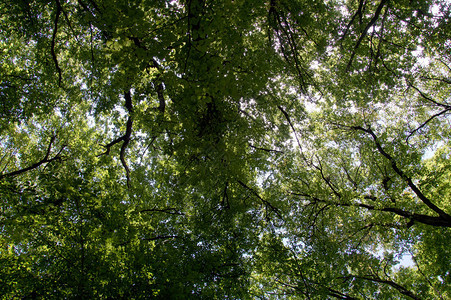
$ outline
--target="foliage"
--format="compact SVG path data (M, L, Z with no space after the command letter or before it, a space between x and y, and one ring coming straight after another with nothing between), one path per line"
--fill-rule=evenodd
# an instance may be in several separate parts
M446 299L450 297L451 180L450 149L451 7L448 1L280 0L256 1L232 0L150 1L146 0L4 1L0 5L0 185L0 293L4 299L32 298L219 299Z

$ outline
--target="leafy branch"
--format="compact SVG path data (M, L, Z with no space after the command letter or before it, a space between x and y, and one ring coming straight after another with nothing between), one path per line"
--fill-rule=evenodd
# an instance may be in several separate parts
M240 180L237 180L237 181L241 186L249 191L261 201L265 204L266 210L268 207L281 219L283 219L281 214L279 210L269 202L261 197L255 190L250 187Z
M161 235L157 236L149 238L141 238L140 241L149 241L166 240L180 238L180 236L174 235ZM125 246L132 242L129 240L116 245L117 246Z
M353 50L349 61L347 65L346 69L348 72L352 64L352 62L355 56L356 52L364 38L365 38L367 34L369 29L374 25L379 18L380 15L383 8L388 1L389 0L382 0L377 8L373 17L364 29L361 34L355 45Z
M418 262L418 260L414 254L411 250L409 250L410 254L415 265L420 275L425 279L429 286L431 286L431 287L439 297L441 300L445 300L444 299L442 295L439 290L438 291L435 287L426 275L425 275Z
M406 139L407 143L408 141L413 134L417 132L423 128L429 123L436 118L446 114L450 112L451 110L451 105L449 105L445 103L441 103L433 99L413 84L412 82L408 81L408 85L418 92L422 98L436 106L444 108L443 110L435 114L430 117L418 127L412 131L410 133L407 137Z
M56 135L53 135L50 140L45 156L39 161L25 168L8 173L0 175L0 180L7 177L13 177L24 173L37 168L44 164L52 162L56 160L60 160L62 159L61 154L64 149L65 149L66 145L63 145L62 147L56 155L50 158L50 156L53 144L54 143L56 139Z
M264 151L270 153L279 153L283 154L285 152L283 151L282 151L274 149L269 149L261 147L258 147L251 144L249 144L250 147L256 150L259 150Z
M413 182L412 178L407 175L398 165L395 159L390 154L385 151L380 142L379 139L371 128L366 129L360 126L351 126L351 129L361 131L371 136L374 142L379 153L387 159L391 164L392 169L405 181L412 190L424 204L439 215L445 222L447 224L451 225L451 216L438 207L427 197L423 193Z
M348 295L333 289L329 287L327 288L328 292L328 296L329 295L338 299L349 300L358 300L360 299Z
M450 107L443 110L442 111L433 115L424 122L418 127L412 131L410 133L407 137L406 139L407 143L408 141L412 135L423 128L430 122L434 119L451 111L451 107Z
M163 71L163 70L160 64L154 59L153 60L152 58L151 63L149 63L147 67L151 67L156 68L156 69L161 72L157 75L156 81L155 79L153 83L154 84L157 95L159 102L159 106L155 109L160 111L163 115L164 114L166 105L164 94L164 84L162 80L160 78ZM128 37L134 44L137 47L146 51L149 51L147 47L146 46L142 44L141 40L135 37Z
M56 10L54 23L54 27L52 36L51 47L51 54L56 68L58 73L58 86L61 86L62 76L62 71L58 64L58 60L55 51L56 37L58 29L58 23L62 10L61 4L59 0L56 0Z
M150 212L160 212L169 214L174 215L185 215L185 214L175 208L168 208L160 209L154 208L152 209L143 209L139 211L139 213Z
M297 44L297 38L287 17L281 8L280 10L275 0L271 1L271 2L268 14L268 21L272 26L277 36L283 57L288 63L293 65L298 77L300 83L300 87L303 92L307 92L308 79L312 79L307 69L302 66L301 61L302 57L300 57ZM304 28L300 27L304 34L308 36L308 34ZM272 43L270 34L268 33L270 43ZM317 43L312 39L310 40L317 45Z
M350 276L340 277L345 280L345 281L353 278L368 281L385 284L391 286L402 294L412 299L419 300L420 298L411 291L399 284L389 279L383 279L376 275L367 276L363 276L351 275Z
M407 84L419 93L421 97L437 106L442 107L446 109L451 109L451 105L445 104L446 103L441 103L433 99L425 93L422 91L411 82L407 80Z
M393 207L383 207L379 208L373 205L362 203L337 202L329 200L321 199L312 195L304 193L296 192L291 192L291 194L296 196L300 196L311 202L307 205L318 203L323 203L334 206L341 207L354 207L363 208L371 211L390 212L402 217L411 220L405 225L409 228L412 224L412 222L417 222L428 225L440 227L451 227L451 222L448 220L440 216L438 217L415 213L410 212L399 208Z
M356 11L347 25L342 36L340 40L341 42L346 37L349 30L356 17L359 16L359 21L361 25L362 21L362 15L363 9L365 6L365 1L363 0L359 0L359 4L357 9Z

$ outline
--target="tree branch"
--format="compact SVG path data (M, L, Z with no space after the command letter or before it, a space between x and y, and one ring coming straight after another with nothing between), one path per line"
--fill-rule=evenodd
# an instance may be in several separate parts
M417 91L421 96L421 97L437 106L439 106L445 108L446 110L450 110L451 109L451 105L446 104L438 102L433 99L423 92L418 88L414 85L413 84L412 82L408 81L407 80L408 85Z
M359 300L359 298L356 298L342 293L338 291L331 288L327 288L328 292L329 290L329 295L338 299L347 300Z
M442 115L447 113L447 112L451 111L451 108L448 108L440 112L435 114L429 118L422 124L410 133L406 139L407 144L409 139L415 132L416 132L423 128L424 127L431 121L436 118Z
M297 133L291 120L288 114L284 109L282 106L278 105L278 108L282 113L289 124L294 134L298 145L300 149L301 151L302 149L302 147L298 137L297 138Z
M108 144L104 146L107 150L105 152L98 155L99 156L105 155L109 155L111 147L120 142L123 142L121 147L120 154L120 160L126 172L127 186L130 187L130 172L129 168L125 159L125 153L126 149L129 144L131 137L133 122L133 108L131 96L131 91L124 92L125 104L124 105L128 112L128 118L124 135L114 140Z
M259 150L264 151L269 153L273 152L278 153L282 153L283 155L284 151L277 150L264 148L260 147L257 147L251 144L249 144L250 147L256 150Z
M163 114L164 114L166 105L165 102L164 93L163 95L164 87L162 82L159 82L156 84L156 88L157 96L159 100L159 106L156 108Z
M56 10L54 23L54 27L52 36L51 47L51 54L56 68L58 73L58 86L61 86L62 76L62 71L58 64L57 55L56 57L55 49L56 37L58 29L58 25L59 17L62 11L62 8L59 0L56 0Z
M341 199L342 197L341 195L332 184L332 183L329 177L326 177L324 174L322 165L320 160L317 158L319 165L320 166L313 165L313 167L319 171L322 179L323 179L338 199Z
M373 17L367 25L361 34L356 44L355 45L346 69L348 72L350 68L353 60L356 53L356 51L367 34L367 33L371 26L373 26L379 17L382 10L385 5L388 1L389 0L381 0L380 4L379 4Z
M375 206L363 203L343 203L325 200L318 198L314 196L303 193L295 192L291 192L292 195L299 196L303 197L313 203L324 203L335 206L340 207L357 207L366 209L372 211L390 212L400 216L409 220L408 227L412 226L411 222L416 222L428 225L439 227L451 227L451 222L448 220L440 216L436 217L422 214L414 213L397 208L393 207L386 207L378 208Z
M358 279L380 283L386 284L394 288L400 292L402 294L416 300L420 300L420 298L414 294L414 293L402 286L398 284L391 280L389 280L383 279L378 276L358 276L353 275L349 276Z
M156 76L156 80L153 81L159 102L159 106L155 109L159 110L163 115L165 111L166 104L164 96L164 85L160 78L163 70L159 63L154 59L152 57L151 63L149 63L147 67L151 67L155 68L161 72ZM128 39L132 41L136 47L137 47L146 51L148 51L148 48L144 45L142 43L139 38L133 37L128 37Z
M347 33L349 30L356 17L358 16L360 17L360 21L361 23L362 15L362 9L364 5L364 0L359 0L359 5L357 10L353 16L350 21L347 25L345 30L340 40L344 40L345 36L346 38Z
M145 241L148 241L163 240L178 238L179 238L179 236L173 235L168 235L164 236L158 236L150 238L144 238L141 240Z
M64 149L66 147L64 144L58 153L53 157L49 158L51 152L52 146L56 138L56 135L53 135L50 140L45 156L39 161L35 163L28 167L15 171L5 174L0 175L0 180L6 177L13 177L37 168L43 164L52 162L53 161L61 159L61 153Z
M400 169L394 158L389 154L385 151L380 143L378 138L374 132L370 128L366 129L360 126L352 126L351 128L355 130L363 131L371 136L374 142L379 153L387 159L391 164L392 169L405 181L412 190L425 205L435 212L449 224L451 224L451 216L449 215L441 209L431 202L431 200L425 196L419 188L415 185L410 177Z
M243 187L249 191L260 200L265 204L266 208L268 208L268 207L281 219L283 219L281 214L280 211L269 202L261 197L255 190L251 188L240 180L237 180L238 183Z
M424 273L420 267L417 259L414 254L410 249L409 251L411 256L414 263L417 268L418 271L428 283L430 286L438 295L441 300L445 300L444 299L442 295L439 290L437 290L428 277Z
M231 208L230 207L229 199L227 191L228 191L228 188L229 182L226 182L223 192L222 202L222 206L227 209Z
M166 240L171 239L178 238L181 236L171 235L160 235L162 236L157 236L149 238L143 238L139 240L144 241L151 241L162 240ZM131 241L129 240L116 245L117 246L124 246L130 243Z
M144 209L139 211L139 213L148 212L160 212L169 214L174 215L183 215L185 214L181 212L175 208L171 208L159 209L156 208L152 209Z

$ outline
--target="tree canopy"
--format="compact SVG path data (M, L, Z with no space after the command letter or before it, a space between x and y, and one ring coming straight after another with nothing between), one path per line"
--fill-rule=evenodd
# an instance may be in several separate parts
M3 299L394 299L451 299L451 125L451 2L444 0L254 0L23 0L1 0L0 11L0 293Z

